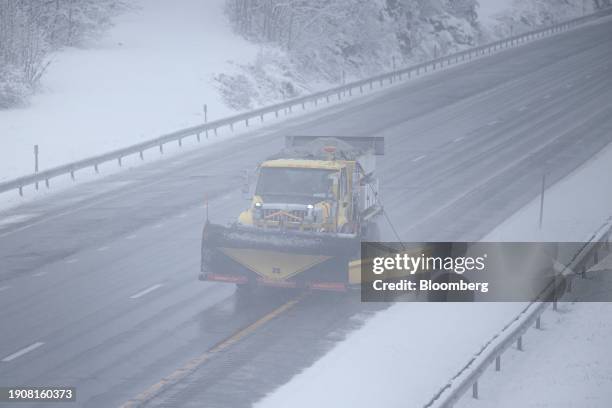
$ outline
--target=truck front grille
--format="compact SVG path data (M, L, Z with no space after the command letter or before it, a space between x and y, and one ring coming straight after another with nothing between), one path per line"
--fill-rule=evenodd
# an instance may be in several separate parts
M263 219L266 221L270 221L288 223L302 223L307 214L306 210L291 210L287 211L276 209L263 209Z

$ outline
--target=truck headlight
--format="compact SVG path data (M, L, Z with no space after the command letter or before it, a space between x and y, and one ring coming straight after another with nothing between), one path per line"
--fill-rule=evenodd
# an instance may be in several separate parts
M254 203L253 216L254 219L258 219L262 218L262 211L263 207L262 203L258 202Z

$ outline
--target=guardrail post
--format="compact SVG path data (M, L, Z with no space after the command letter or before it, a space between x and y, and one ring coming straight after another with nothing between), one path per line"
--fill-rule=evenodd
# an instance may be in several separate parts
M178 146L181 147L182 147L182 138L179 138L178 141Z
M39 169L39 159L38 161L39 153L39 147L38 145L34 145L34 162L35 160L34 171L36 173L38 173ZM37 180L35 184L35 189L38 190L39 188L39 184Z
M245 126L248 127L249 127L249 120L247 117L245 120Z
M473 383L472 388L472 396L474 399L478 399L479 398L478 389L478 383L477 381Z
M260 121L262 124L264 120L264 116L263 112L260 116Z
M118 164L121 168L122 164L122 158L120 157L118 157Z
M50 187L49 179L47 179L49 178L45 179L45 183L47 189L48 188Z
M233 133L234 130L234 126L233 122L230 122L230 128Z
M523 349L522 336L519 336L517 340L517 350L522 351L523 351Z
M567 285L567 292L570 293L572 292L573 286L573 280L574 276L573 275L569 275L567 279L568 284Z
M96 174L99 174L99 171L98 164L95 164L94 166L94 170Z
M542 176L541 189L540 205L539 220L539 229L541 229L542 228L544 212L544 199L546 187L546 176L545 172Z
M536 329L541 329L541 316L538 316L536 319Z
M495 369L498 373L501 369L501 355L499 355L496 357L495 364Z
M164 150L163 152L163 144L160 144L159 147L160 154L163 154Z
M19 186L19 194L22 198L23 196L23 186Z
M584 265L582 266L581 275L582 279L586 279L586 266Z
M201 141L200 132L197 132L196 135L197 141L199 142Z
M71 170L70 173L71 178L74 182L75 179L74 170Z
M215 126L214 131L215 136L217 136L218 135L217 130L217 126L216 128ZM278 113L277 116L278 118Z
M363 94L363 85L360 85L360 93Z

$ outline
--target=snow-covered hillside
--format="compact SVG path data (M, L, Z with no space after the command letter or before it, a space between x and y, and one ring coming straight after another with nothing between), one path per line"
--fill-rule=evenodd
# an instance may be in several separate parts
M68 48L54 54L42 82L43 91L31 98L29 106L0 111L0 181L33 172L33 145L39 144L41 169L47 168L121 147L203 121L203 103L208 104L208 119L220 118L233 112L220 99L212 77L215 72L232 72L230 61L246 63L254 60L258 47L233 33L224 15L224 0L180 0L172 2L161 0L139 0L131 10L116 18L114 27L101 39L88 45L88 48Z

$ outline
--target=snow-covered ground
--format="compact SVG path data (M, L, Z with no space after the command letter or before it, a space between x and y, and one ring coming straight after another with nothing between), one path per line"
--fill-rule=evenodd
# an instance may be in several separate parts
M595 2L586 0L479 0L478 20L488 34L494 37L502 37L513 33L517 34L524 31L533 29L539 26L546 25L594 12Z
M512 1L506 0L479 0L479 7L477 11L479 21L483 24L487 25L494 24L494 17L510 9L512 5Z
M332 406L370 407L375 406L395 407L422 406L497 332L516 315L524 305L520 303L443 304L419 303L399 303L375 315L317 362L260 401L256 408ZM568 320L546 336L534 335L530 354L518 357L522 360L513 379L512 373L502 373L504 380L498 380L499 398L485 406L492 407L511 394L516 396L507 407L556 407L609 406L612 384L612 355L609 351L609 340L612 336L611 304L579 304L567 307L563 313L553 318ZM593 188L593 180L601 180L601 174L612 174L612 145L546 191L545 199L545 217L542 231L538 226L540 198L535 199L489 234L483 241L583 241L612 216L612 190L608 188ZM575 391L583 390L596 396L593 405L586 394L567 397L567 386L573 381L581 381L581 387L571 388ZM555 381L556 369L572 368L562 381ZM540 398L532 400L547 404L525 404L537 392ZM546 386L554 384L557 395L550 395ZM524 374L535 381L519 380ZM564 405L564 397L573 404Z
M179 0L172 2L161 0L138 0L133 10L118 17L113 28L98 41L83 48L68 48L56 53L43 80L43 91L33 97L29 107L0 111L0 182L33 172L33 146L38 143L40 150L40 167L44 169L155 137L167 132L203 122L203 104L207 103L209 121L234 113L220 99L213 77L215 73L232 71L234 65L230 61L249 63L256 57L258 47L234 34L223 13L224 0Z
M508 350L503 356L501 373L497 373L492 370L484 375L479 384L480 398L477 402L468 396L458 403L456 408L518 408L583 408L609 408L612 404L612 352L610 352L610 340L612 336L612 303L607 302L593 303L567 303L559 304L559 312L549 311L543 315L543 330L532 330L527 332L524 338L524 351L520 352L514 349ZM608 292L612 291L612 256L608 256L588 274L599 276L591 282L577 279L574 292L579 292L582 285L597 285L597 290Z
M481 348L484 339L499 331L507 321L517 313L520 304L485 304L401 303L375 315L360 329L350 334L346 341L340 343L320 360L256 404L256 408L292 407L296 408L325 407L405 407L421 406L438 391L445 380L451 377L465 364L468 357ZM478 315L478 321L471 324L470 319ZM450 335L454 332L458 333L456 337Z

